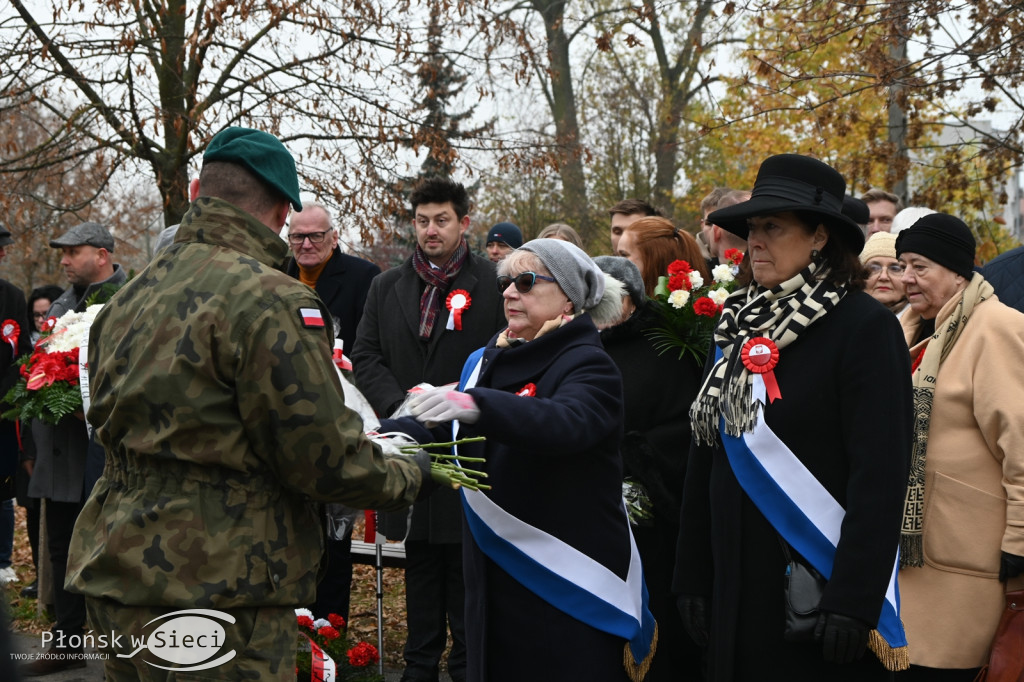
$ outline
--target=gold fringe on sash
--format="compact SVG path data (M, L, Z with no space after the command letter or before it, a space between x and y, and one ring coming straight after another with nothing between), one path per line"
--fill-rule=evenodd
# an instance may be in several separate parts
M909 669L910 666L908 646L904 646L896 648L891 647L880 634L877 630L872 630L869 634L868 645L871 650L887 670L895 672Z
M628 675L633 682L641 682L648 672L657 647L658 639L658 626L655 621L655 627L651 642L650 649L646 657L638 663L634 658L628 641L624 646L624 652L623 661L624 667Z

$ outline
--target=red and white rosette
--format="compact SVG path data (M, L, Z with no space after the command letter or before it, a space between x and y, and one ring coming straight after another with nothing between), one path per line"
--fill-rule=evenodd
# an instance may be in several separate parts
M11 345L12 352L16 357L18 340L20 333L20 325L12 319L5 319L0 327L0 335L3 341Z
M532 397L536 395L536 385L531 382L526 384L523 388L516 392L516 395L523 397Z
M753 373L762 375L766 390L767 396L771 402L782 397L773 369L777 365L779 358L779 350L775 343L766 337L755 337L746 342L741 351L741 359L745 368Z
M456 289L448 294L445 304L450 314L446 329L462 330L462 313L469 308L472 302L469 292L463 289Z

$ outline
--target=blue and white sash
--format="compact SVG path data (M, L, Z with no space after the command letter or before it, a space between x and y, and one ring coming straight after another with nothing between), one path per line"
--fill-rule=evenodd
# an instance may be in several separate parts
M648 607L648 594L636 545L630 530L630 562L625 581L598 562L556 537L519 519L502 508L482 492L460 488L468 526L481 551L516 580L557 609L597 629L627 640L632 659L633 668L627 662L626 669L639 680L646 672L646 663L654 645L655 621ZM468 358L460 384L460 391L476 386L481 369L482 348ZM457 438L460 423L453 421L453 440Z
M738 437L727 435L723 418L720 422L721 438L735 476L743 489L780 535L826 579L831 577L836 549L840 536L845 510L771 429L764 420L765 386L760 374L753 374L753 400L758 406L757 420L753 430ZM872 633L869 644L884 665L891 670L905 669L908 663L906 651L907 642L899 615L900 601L897 581L898 567L898 547L879 620L876 627L881 640Z

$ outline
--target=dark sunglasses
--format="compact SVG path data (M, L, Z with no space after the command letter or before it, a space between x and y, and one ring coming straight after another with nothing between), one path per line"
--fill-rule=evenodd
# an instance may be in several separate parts
M503 275L497 277L497 284L499 292L504 292L510 284L515 284L516 290L520 293L527 293L532 289L538 279L550 282L557 281L551 277L540 275L534 272L524 272L514 277Z

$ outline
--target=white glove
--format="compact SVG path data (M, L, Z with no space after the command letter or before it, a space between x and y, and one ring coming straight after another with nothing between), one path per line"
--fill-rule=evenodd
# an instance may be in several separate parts
M417 420L423 423L429 428L437 424L454 420L458 420L463 423L472 424L479 420L480 411L472 397L466 393L445 388L438 388L424 393L413 401L410 406L412 414Z

